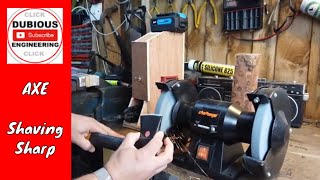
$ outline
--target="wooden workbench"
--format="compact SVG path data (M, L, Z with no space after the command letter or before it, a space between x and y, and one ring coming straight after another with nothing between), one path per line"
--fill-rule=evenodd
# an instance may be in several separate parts
M320 173L318 172L320 168L320 121L314 121L311 123L305 123L301 128L297 129L293 129L290 139L289 146L286 157L285 162L282 168L280 175L278 179L281 180L316 180L320 179ZM172 164L171 163L165 171L168 173L178 177L182 180L206 180L211 179L196 173L183 169ZM113 126L111 127L121 134L126 134L132 130L122 128L119 126ZM112 152L109 150L105 150L104 154L104 158L106 161Z

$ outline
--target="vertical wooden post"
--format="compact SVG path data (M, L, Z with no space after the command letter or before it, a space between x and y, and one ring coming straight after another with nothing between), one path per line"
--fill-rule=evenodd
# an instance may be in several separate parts
M228 39L227 37L222 30L223 28L223 17L224 13L222 8L223 6L223 1L215 1L215 4L217 8L218 18L218 23L216 26L213 22L214 16L212 10L208 8L206 12L206 16L205 35L206 35L205 42L205 56L204 60L207 61L218 63L227 64L227 59L226 59L228 52Z
M275 37L265 41L257 41L253 43L253 48L252 53L258 53L260 54L265 58L261 59L260 66L265 68L261 69L260 68L259 77L261 78L265 78L268 80L273 80L274 76L275 61L277 45L277 38ZM270 32L274 32L273 31L274 28L278 27L278 24L280 8L281 7L277 6L277 1L271 0L265 0L265 1L268 5L268 7L269 11L274 11L274 13L272 17L269 16L273 13L269 12L269 14L265 14L264 21L263 19L264 28L258 31L254 32L254 39L258 39L264 37L270 36ZM272 18L271 23L269 26L268 22L270 18Z
M276 56L275 69L274 80L281 81L285 81L289 82L295 81L299 83L306 83L307 81L308 74L311 45L310 43L312 38L312 20L309 16L301 15L296 17L289 29L282 33L278 36L277 43L277 49ZM281 8L279 18L279 22L284 22L288 15L291 11L288 5L289 1L285 1L281 4Z
M308 85L307 89L309 93L310 97L308 101L307 100L306 111L306 117L315 120L320 120L320 64L319 60L320 54L320 22L314 18L313 23L312 39L311 44L310 57L308 73Z
M146 30L148 32L152 31L150 29L150 24L151 18L148 12L150 11L151 7L153 7L153 3L151 6L150 4L150 0L141 0L141 5L146 7L147 11L145 16Z
M244 109L245 111L254 112L254 108L252 104L248 99L247 97L247 93L249 93L257 89L257 83L259 71L259 62L261 61L261 57L263 57L259 54L246 54L242 53L236 55L236 68L234 78L232 93L232 102L238 105Z
M114 35L115 34L111 34L109 35L105 35L104 38L105 45L106 47L107 59L113 63L118 65L121 64L121 57L118 53L119 53L121 52L118 44ZM120 12L120 8L118 11L112 14L112 19L116 27L120 25L121 23ZM106 18L105 21L103 29L103 33L106 34L111 33L112 31L111 27ZM117 2L113 1L115 0L104 0L103 6L103 10L105 10ZM120 29L118 31L120 34ZM119 52L117 53L114 52Z

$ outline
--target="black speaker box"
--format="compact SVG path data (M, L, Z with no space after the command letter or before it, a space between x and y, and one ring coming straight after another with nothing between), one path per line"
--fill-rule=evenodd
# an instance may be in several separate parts
M199 93L199 97L202 99L212 99L226 101L230 102L231 100L232 87L233 79L228 78L224 77L201 77L199 78L198 79L198 84L197 88Z
M309 94L305 92L305 84L293 82L292 83L275 81L267 81L263 79L261 81L261 78L258 82L258 87L280 87L287 91L288 96L290 100L290 106L292 110L291 123L291 127L300 128L303 122L305 105L306 101L308 100Z
M292 83L275 81L267 81L264 79L258 79L258 87L280 87L284 89L287 93L290 100L290 106L292 110L292 116L290 117L291 121L291 126L297 128L301 127L303 120L304 115L305 103L308 99L309 95L306 92L305 84L293 82ZM233 79L224 77L203 76L198 78L197 88L199 93L199 97L202 99L212 99L226 101L231 102L231 98L232 90Z

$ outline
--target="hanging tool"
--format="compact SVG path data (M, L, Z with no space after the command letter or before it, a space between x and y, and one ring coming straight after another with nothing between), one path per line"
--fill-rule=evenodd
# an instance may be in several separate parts
M147 9L146 11L146 6L140 6L135 9L126 10L125 13L125 17L127 21L128 22L130 27L142 36L146 34L146 29L145 16Z
M121 52L122 60L122 65L124 68L124 78L127 82L131 83L131 55L126 46L120 35L116 29L116 28L112 20L112 14L118 11L118 6L114 4L115 5L113 5L105 10L102 15L101 22L102 20L101 24L104 24L104 19L106 18L108 21L113 32Z
M193 4L193 0L187 0L187 3L183 6L182 13L187 14L188 5L189 6L192 8L194 16L194 22L195 28L198 28L197 19L198 17L197 10L194 3Z
M149 11L152 16L155 15L160 14L160 12L158 8L157 7L157 0L153 0L153 6L150 11Z
M200 25L201 17L202 14L205 9L206 9L208 2L209 1L209 3L212 9L214 15L213 20L214 20L214 24L217 25L218 21L218 16L217 9L213 1L213 0L205 0L203 4L202 3L198 16L197 23L198 27Z
M175 12L176 10L174 3L174 0L168 0L168 5L167 12L171 12ZM171 10L172 11L170 11L170 10Z

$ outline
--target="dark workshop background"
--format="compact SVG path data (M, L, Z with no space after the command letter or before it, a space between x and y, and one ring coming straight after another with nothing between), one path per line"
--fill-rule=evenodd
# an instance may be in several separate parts
M206 12L202 14L201 21L199 29L195 29L193 21L193 11L188 7L189 28L186 37L186 60L192 59L209 61L217 63L221 63L235 65L235 54L240 53L259 53L263 55L260 71L260 77L272 80L305 83L307 84L307 91L310 97L307 103L305 111L305 118L313 120L320 120L320 65L319 61L320 57L320 21L305 15L301 14L295 19L291 27L277 37L261 42L252 42L240 41L229 37L222 30L223 21L222 20L222 0L215 0L219 16L217 25L213 25L213 19L212 10L208 7ZM265 0L269 11L269 15L264 14L264 27L261 31L234 33L235 36L243 38L261 38L266 36L271 33L273 29L278 23L282 23L290 13L288 5L289 0L281 1L280 7L275 12L273 19L275 21L274 25L267 25L269 17L278 0ZM120 52L116 42L113 36L105 36L106 45L111 49ZM136 7L140 5L146 5L149 11L153 4L152 0L131 0L132 4ZM157 6L161 13L166 12L168 5L168 0L157 0ZM120 56L107 50L108 58L114 62L120 62ZM113 14L113 19L116 25L120 25L122 17L122 11ZM174 3L177 11L181 11L181 9L186 0L175 0ZM104 6L105 8L117 2L115 0L104 0ZM204 0L194 0L198 12ZM111 32L108 23L105 23L104 32ZM122 32L123 36L126 33Z

